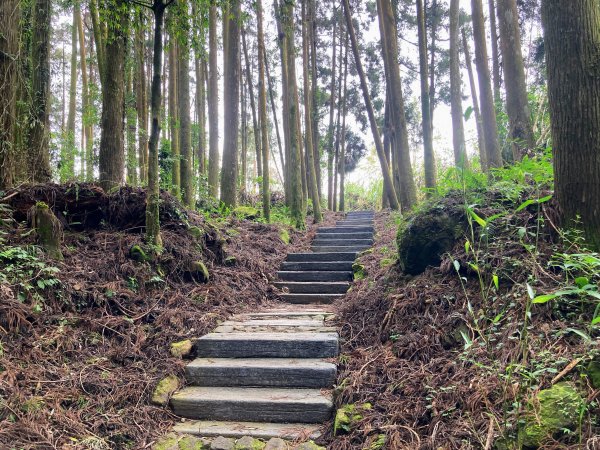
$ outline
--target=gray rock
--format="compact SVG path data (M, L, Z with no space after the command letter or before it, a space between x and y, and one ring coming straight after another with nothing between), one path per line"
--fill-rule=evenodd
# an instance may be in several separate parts
M253 438L249 436L244 436L236 442L235 446L235 450L259 450L264 449L265 443L257 439Z
M283 439L279 438L271 438L267 443L264 449L265 450L287 450L290 448L287 443Z
M233 439L220 436L213 440L211 444L211 450L234 450L235 446L235 443Z

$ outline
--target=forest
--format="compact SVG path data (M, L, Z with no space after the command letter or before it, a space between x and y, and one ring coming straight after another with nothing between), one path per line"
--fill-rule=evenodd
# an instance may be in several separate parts
M179 419L167 406L153 403L153 389L169 375L184 385L186 356L173 354L172 343L202 336L239 311L254 312L279 304L282 292L273 286L287 254L311 252L322 228L344 227L347 212L375 211L373 248L357 250L350 291L330 306L341 341L332 396L334 412L319 436L304 449L600 449L600 43L600 3L596 0L243 0L0 0L0 447L5 448L188 448L159 442Z

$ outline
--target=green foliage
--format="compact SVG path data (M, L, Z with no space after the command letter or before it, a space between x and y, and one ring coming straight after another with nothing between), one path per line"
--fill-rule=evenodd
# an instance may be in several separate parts
M383 181L379 179L365 186L361 184L346 182L345 187L345 194L346 210L376 210L381 208L381 205L383 193Z
M7 285L20 302L28 302L32 304L35 312L41 312L45 300L43 294L46 289L58 286L61 282L55 277L60 269L49 265L39 256L42 252L37 246L18 246L6 245L0 231L0 264L0 285Z

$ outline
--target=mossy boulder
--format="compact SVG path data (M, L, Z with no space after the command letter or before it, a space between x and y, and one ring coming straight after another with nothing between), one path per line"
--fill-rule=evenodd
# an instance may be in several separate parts
M234 256L227 256L224 261L224 265L228 267L232 267L236 265L237 263L237 258Z
M177 435L173 434L170 434L160 439L153 445L152 450L179 450L179 446L178 443L179 439Z
M260 217L260 212L258 209L248 206L238 206L233 210L233 214L238 218L252 220L256 219Z
M204 230L197 226L189 226L188 231L195 239L200 240L204 238L205 234L206 234Z
M151 259L147 254L145 250L141 246L136 244L131 247L129 251L129 257L135 261L136 261L141 263L150 261Z
M553 437L558 437L565 430L573 430L577 428L581 409L584 404L583 399L571 383L559 383L548 389L540 391L534 398L529 401L526 407L527 411L524 424L519 431L519 441L523 448L530 449L538 448L544 441Z
M266 443L258 439L253 438L249 436L244 436L235 443L234 450L263 450L266 444Z
M363 419L363 412L372 409L372 405L369 403L364 404L350 404L344 405L337 410L334 422L334 435L342 433L348 433L359 421Z
M367 274L365 268L365 266L359 263L355 263L352 265L354 280L357 280L355 281L361 280L365 278Z
M193 436L184 436L179 440L178 445L178 450L210 450L210 443L204 439Z
M593 359L589 364L587 368L586 373L590 381L590 383L594 389L600 389L600 359Z
M287 245L289 245L291 240L290 237L290 235L287 229L281 229L279 233L279 237L282 242Z
M38 202L28 211L28 216L32 226L35 230L38 242L47 253L50 258L61 261L64 259L61 249L61 244L63 237L63 229L61 223L47 204L43 202Z
M151 402L156 405L163 406L167 405L171 396L179 387L179 382L178 378L174 375L169 375L158 383L152 395Z
M398 229L397 239L399 260L398 261L401 268L406 274L417 275L425 271L428 266L439 266L443 255L454 247L458 239L462 237L466 229L467 223L464 209L456 205L438 204L418 212Z
M189 355L193 348L193 344L191 340L183 340L183 341L171 343L170 347L170 351L171 355L177 358L182 358Z
M188 264L188 268L187 273L190 278L196 281L207 283L210 279L210 275L208 269L205 264L201 261L193 261Z

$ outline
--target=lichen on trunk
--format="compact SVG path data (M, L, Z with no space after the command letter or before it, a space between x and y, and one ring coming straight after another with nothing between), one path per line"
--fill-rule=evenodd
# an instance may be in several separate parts
M39 244L41 245L51 258L58 260L64 260L60 247L63 233L62 226L60 222L46 203L42 202L38 202L29 210L29 219L32 227L36 231Z

